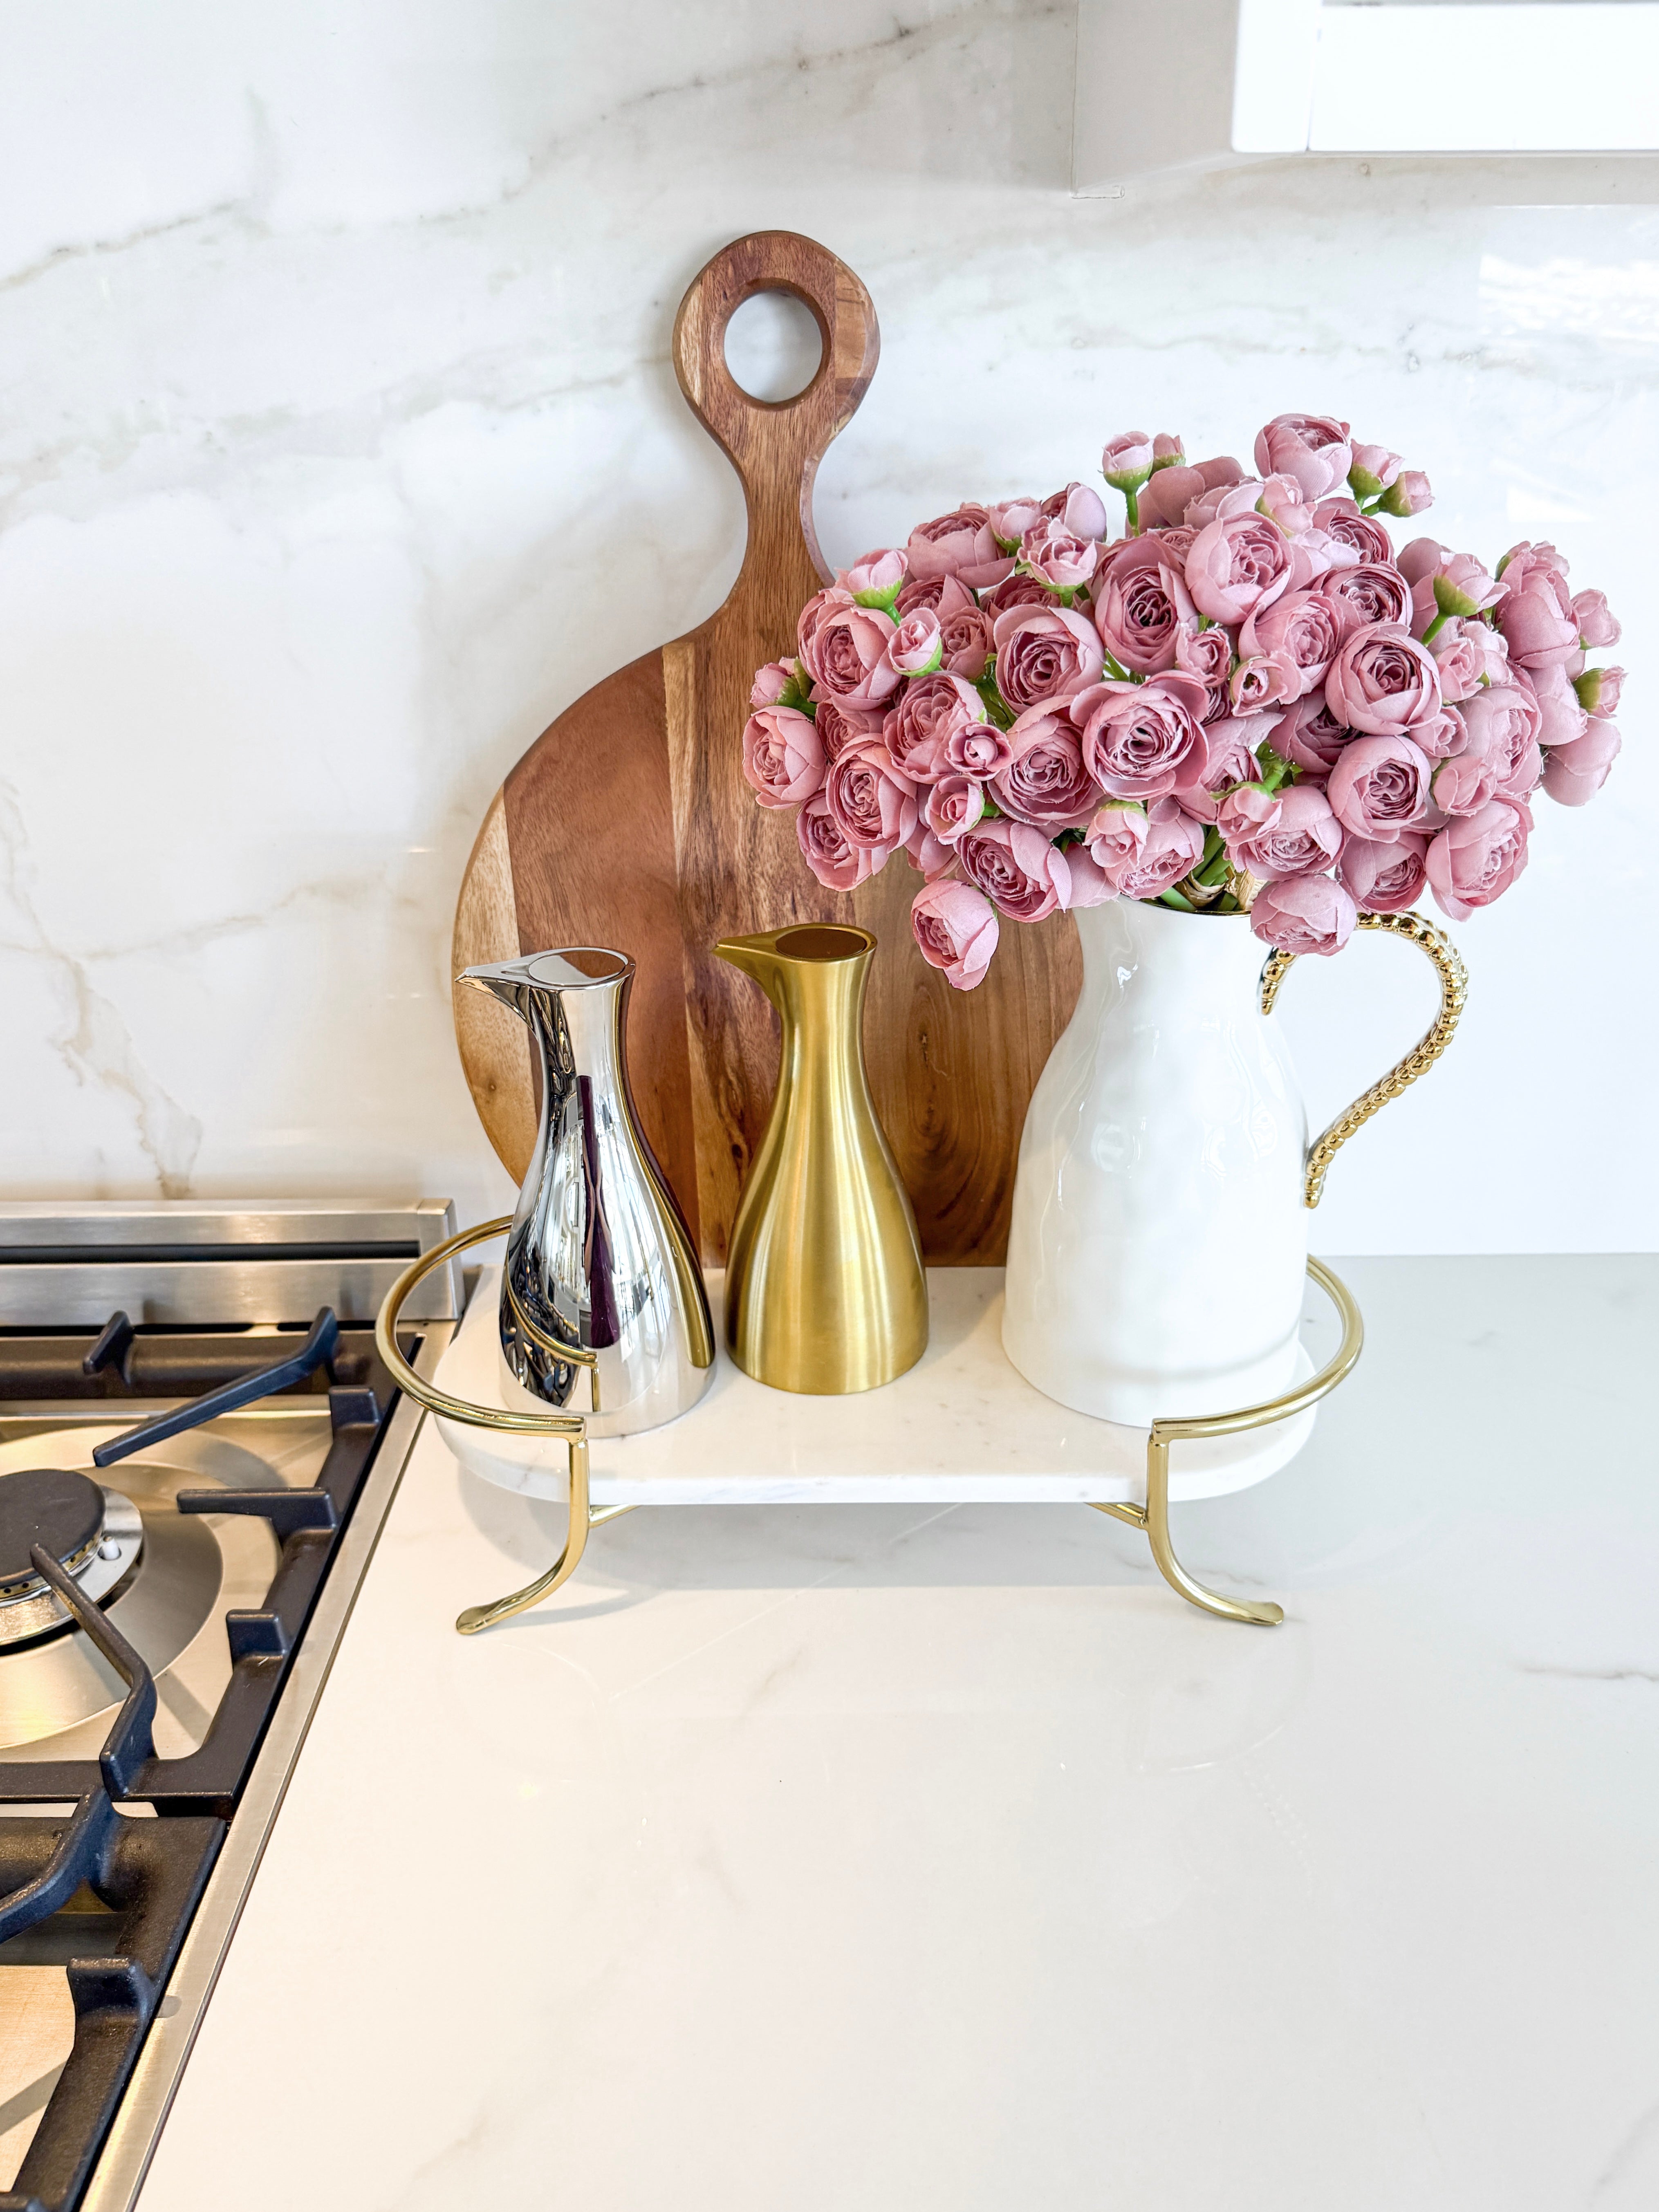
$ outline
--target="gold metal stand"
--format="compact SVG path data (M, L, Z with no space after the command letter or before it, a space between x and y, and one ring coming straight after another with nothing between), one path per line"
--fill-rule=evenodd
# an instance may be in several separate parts
M589 1458L585 1418L579 1413L543 1414L488 1407L442 1392L420 1376L401 1353L395 1337L402 1307L421 1279L456 1254L507 1231L514 1217L501 1217L453 1237L428 1251L394 1281L376 1316L376 1350L401 1390L441 1417L497 1431L558 1437L567 1444L569 1520L566 1547L549 1571L524 1589L489 1604L465 1608L456 1619L456 1629L464 1635L475 1634L537 1603L570 1578L582 1558L590 1529L635 1509L627 1504L592 1510L589 1501ZM592 1352L560 1343L560 1354L573 1364L592 1364Z
M445 1419L500 1432L556 1437L567 1445L570 1519L566 1545L553 1567L520 1591L460 1613L455 1625L460 1634L472 1635L539 1602L569 1579L582 1559L589 1530L635 1509L630 1504L591 1507L586 1425L581 1414L540 1414L486 1406L442 1392L417 1374L397 1346L397 1331L403 1305L422 1279L456 1254L507 1231L512 1217L503 1217L457 1235L434 1247L398 1277L379 1311L375 1333L379 1354L402 1391ZM1194 1606L1223 1619L1269 1626L1283 1622L1283 1608L1276 1603L1237 1601L1206 1589L1188 1574L1176 1554L1170 1524L1170 1447L1172 1443L1224 1436L1276 1424L1307 1410L1339 1385L1356 1364L1364 1342L1360 1310L1345 1285L1323 1262L1310 1257L1307 1273L1334 1304L1343 1323L1343 1339L1334 1357L1307 1382L1273 1400L1239 1411L1196 1418L1158 1417L1152 1421L1147 1445L1146 1504L1087 1502L1146 1533L1158 1568L1174 1589Z
M1195 1418L1155 1417L1147 1443L1147 1504L1090 1502L1094 1507L1146 1532L1156 1564L1170 1585L1195 1607L1225 1619L1267 1626L1280 1625L1284 1608L1272 1601L1254 1603L1231 1599L1205 1588L1188 1573L1175 1553L1170 1527L1170 1446L1172 1442L1219 1437L1274 1425L1307 1410L1340 1383L1358 1361L1364 1342L1362 1316L1352 1293L1331 1269L1310 1255L1306 1272L1333 1302L1343 1322L1343 1338L1335 1356L1308 1381L1279 1397L1241 1411Z

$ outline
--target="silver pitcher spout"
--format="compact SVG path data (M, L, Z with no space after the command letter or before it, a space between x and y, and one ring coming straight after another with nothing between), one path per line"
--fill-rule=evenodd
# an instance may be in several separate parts
M584 1413L591 1436L620 1436L655 1426L689 1409L706 1390L714 1371L714 1335L702 1276L685 1222L639 1125L626 1071L625 1019L635 963L614 950L564 948L465 970L459 980L489 992L526 1021L539 1069L539 1128L508 1237L500 1302L500 1339L507 1401Z

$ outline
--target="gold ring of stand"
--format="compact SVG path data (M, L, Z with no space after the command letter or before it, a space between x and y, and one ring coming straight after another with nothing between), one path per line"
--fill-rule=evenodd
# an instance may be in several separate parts
M403 1356L395 1340L403 1305L422 1279L459 1253L503 1233L511 1227L511 1216L492 1220L441 1242L400 1274L384 1299L375 1322L376 1350L400 1390L441 1418L495 1431L560 1438L567 1445L570 1519L565 1547L550 1569L524 1589L487 1605L467 1607L455 1620L459 1633L473 1635L535 1605L568 1580L581 1560L590 1530L635 1509L631 1504L591 1507L586 1419L580 1414L540 1414L486 1406L444 1393L419 1376ZM1175 1553L1170 1526L1170 1447L1176 1442L1222 1437L1268 1426L1305 1412L1338 1386L1352 1370L1364 1346L1363 1320L1353 1296L1331 1268L1310 1255L1307 1273L1332 1302L1344 1328L1334 1356L1304 1382L1273 1399L1242 1410L1200 1417L1155 1417L1147 1438L1146 1504L1086 1501L1091 1506L1146 1532L1159 1572L1191 1605L1223 1619L1265 1626L1281 1624L1284 1609L1275 1602L1237 1601L1205 1588L1188 1573ZM586 1364L593 1356L573 1348L572 1360Z

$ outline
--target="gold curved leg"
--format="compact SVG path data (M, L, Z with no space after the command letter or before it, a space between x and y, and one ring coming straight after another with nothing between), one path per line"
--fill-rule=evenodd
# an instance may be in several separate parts
M1307 1273L1331 1300L1344 1327L1339 1350L1314 1376L1273 1400L1235 1412L1191 1418L1157 1417L1152 1423L1147 1443L1146 1505L1087 1500L1094 1509L1141 1529L1147 1534L1158 1567L1170 1585L1193 1606L1221 1618L1260 1626L1280 1626L1285 1615L1277 1602L1235 1600L1207 1589L1188 1573L1176 1554L1170 1528L1170 1446L1172 1441L1224 1437L1267 1426L1304 1413L1331 1392L1351 1372L1363 1349L1364 1328L1359 1310L1348 1289L1325 1263L1310 1255Z
M1184 1569L1175 1553L1169 1524L1169 1445L1153 1438L1148 1444L1148 1508L1130 1504L1088 1501L1093 1509L1121 1520L1147 1534L1157 1566L1172 1588L1194 1607L1225 1619L1268 1626L1282 1624L1284 1608L1272 1601L1255 1603L1229 1599L1199 1584Z
M589 1530L634 1509L627 1504L612 1505L592 1511L589 1503L589 1453L585 1437L568 1439L569 1503L568 1531L565 1547L550 1569L522 1589L489 1604L467 1607L456 1618L455 1627L463 1635L473 1635L538 1603L570 1578L582 1559Z
M1285 1617L1282 1606L1270 1601L1254 1602L1231 1599L1206 1589L1188 1573L1175 1553L1169 1522L1169 1444L1154 1434L1148 1446L1148 1499L1146 1526L1154 1559L1165 1580L1194 1606L1224 1619L1266 1626L1281 1625Z

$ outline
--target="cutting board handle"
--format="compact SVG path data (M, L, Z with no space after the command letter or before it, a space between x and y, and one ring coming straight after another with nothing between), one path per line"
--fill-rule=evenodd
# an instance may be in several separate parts
M676 318L672 345L677 376L688 404L731 459L744 488L750 527L743 575L766 576L796 565L801 538L820 578L830 576L816 540L811 495L817 465L830 442L851 419L874 373L879 353L879 331L871 296L855 273L826 249L797 233L767 231L738 239L714 257L689 286ZM769 290L787 292L807 306L819 328L823 358L810 384L791 398L771 403L750 396L736 383L726 363L723 341L731 316L745 300Z

